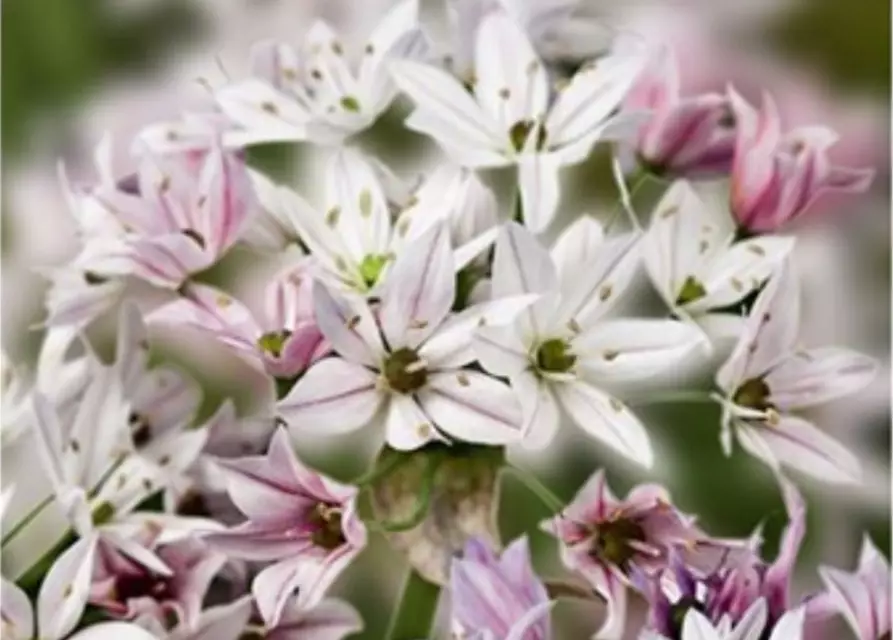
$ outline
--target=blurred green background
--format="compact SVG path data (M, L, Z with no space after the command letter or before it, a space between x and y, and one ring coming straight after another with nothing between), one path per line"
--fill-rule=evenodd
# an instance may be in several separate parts
M119 2L100 0L4 0L2 7L2 84L3 248L16 254L17 226L12 215L41 216L41 211L11 211L8 196L15 170L64 152L76 114L96 95L123 78L135 83L175 61L181 48L206 36L207 12L213 3L196 4L182 0ZM674 465L665 480L684 510L699 514L705 528L718 535L745 535L764 522L769 555L774 553L776 537L786 520L775 483L766 469L738 451L730 460L722 457L717 437L718 407L663 405L644 408L643 416L655 439ZM827 80L835 91L857 92L873 99L885 110L890 100L890 6L886 0L812 0L799 3L748 35L750 47L773 58L811 70ZM800 560L806 585L816 584L813 570L838 526L848 531L837 556L855 563L860 530L866 529L888 554L890 546L889 510L871 511L835 499L832 504L820 489L806 489L812 525ZM364 613L367 638L382 638L394 590L402 575L393 569L402 561L379 540L338 589ZM537 467L543 481L561 497L570 498L595 468L605 466L615 492L622 494L643 476L591 444L563 447L560 460L550 460ZM547 509L514 482L507 482L500 515L504 540L526 533L530 536L538 567L557 574L555 552L551 540L538 532L538 523L549 515ZM401 116L397 113L387 118L361 142L384 158L406 167L427 143L412 134L396 139ZM577 199L593 204L614 196L602 157L572 171L570 178ZM252 161L283 178L294 174L305 159L302 149L270 147L252 151ZM335 476L346 479L360 474L367 461L365 454L310 453L307 459ZM890 454L889 410L870 424L872 441L887 460ZM889 295L889 244L884 241L874 267L878 296ZM32 355L40 336L33 332L22 335L4 335L4 347ZM238 392L238 385L223 387L208 387L207 412L225 395ZM888 215L888 176L880 175L877 182L885 208L871 215ZM566 622L560 637L575 637L593 623ZM236 256L218 277L225 281L229 269L237 270L243 257ZM889 350L889 335L877 337ZM879 324L889 331L889 316ZM381 579L388 588L375 587Z

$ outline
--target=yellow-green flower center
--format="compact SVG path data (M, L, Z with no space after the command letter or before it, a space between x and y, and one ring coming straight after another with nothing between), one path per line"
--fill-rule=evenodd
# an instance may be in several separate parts
M623 568L636 553L635 549L630 543L634 541L645 541L645 533L641 526L632 519L620 518L599 524L595 531L594 546L590 554L601 560L619 567Z
M258 347L265 352L277 358L281 355L286 342L291 335L290 330L282 330L265 333L257 341Z
M771 394L768 384L761 378L751 378L738 387L733 396L733 401L737 406L753 409L759 411L766 411L775 407L769 400Z
M692 276L688 276L684 282L676 300L676 305L681 306L693 302L705 296L707 292L705 288L701 282Z
M389 256L378 254L369 254L363 259L359 266L360 274L364 284L367 288L371 288L377 283L382 271L389 260Z
M542 371L556 373L567 372L573 367L577 359L575 355L571 353L568 343L561 339L551 339L541 344L537 351L536 358L537 367Z
M410 393L424 386L427 380L427 373L424 363L414 350L407 348L402 348L392 353L384 363L383 372L390 388L395 391L402 393Z

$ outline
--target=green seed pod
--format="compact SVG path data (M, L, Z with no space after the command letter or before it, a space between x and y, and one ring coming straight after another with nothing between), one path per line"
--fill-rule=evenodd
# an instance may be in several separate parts
M469 536L480 537L498 548L499 540L497 521L498 495L498 474L505 461L503 448L463 444L435 444L413 452L400 452L385 448L376 462L379 469L390 469L372 484L372 501L375 517L382 524L387 538L393 547L406 555L411 565L428 581L442 586L448 579L448 569L452 556L462 550Z

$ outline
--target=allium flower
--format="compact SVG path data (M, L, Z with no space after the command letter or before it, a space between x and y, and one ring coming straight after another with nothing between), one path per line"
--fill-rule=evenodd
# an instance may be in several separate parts
M735 144L735 122L728 99L720 94L708 93L682 98L677 58L671 50L662 47L654 56L630 92L623 108L632 111L648 111L651 117L641 127L633 146L624 149L628 157L626 164L631 165L636 162L649 172L661 176L697 178L725 175L731 170Z
M303 260L298 264L287 268L279 273L266 289L265 314L258 319L241 303L231 296L213 287L190 283L181 288L181 298L154 311L149 318L149 322L173 325L183 325L209 334L272 376L283 379L290 379L300 374L313 362L327 353L329 347L316 325L312 305L313 280L309 261Z
M726 452L730 452L733 433L743 448L776 470L783 464L827 482L858 482L860 467L858 460L840 444L806 420L789 412L812 406L855 392L865 386L874 377L877 366L872 358L841 348L802 349L797 343L800 320L798 287L790 266L784 264L758 296L735 349L717 374L716 382L725 397L721 439Z
M238 156L216 147L200 157L187 153L160 157L147 153L143 159L138 175L131 180L113 184L105 180L95 187L72 195L75 207L91 214L90 222L81 222L87 237L81 256L69 269L78 269L88 284L102 284L116 277L133 275L159 287L176 289L191 275L212 266L235 243L247 219L254 211L254 198L243 160Z
M737 316L714 311L736 304L763 285L793 248L794 238L764 236L736 242L732 219L723 209L710 207L687 182L678 181L669 189L655 209L650 227L643 241L644 265L654 285L669 307L684 319L693 318L710 333L722 331L724 325L731 323L739 330L741 323Z
M723 640L801 640L803 636L804 612L802 608L787 613L779 622L770 633L766 627L766 606L764 600L758 600L750 608L742 619L734 627L727 618L716 626L698 611L693 609L686 615L680 636L661 636L647 632L642 636L640 640Z
M564 407L578 426L636 462L648 466L652 463L652 451L646 429L625 405L601 389L601 385L615 381L642 379L680 362L702 338L698 331L683 323L669 320L623 319L605 321L604 316L627 289L638 263L636 240L630 236L606 239L598 222L583 216L560 237L551 256L525 228L512 222L504 227L498 239L494 261L493 288L494 296L541 294L543 298L521 313L513 325L479 328L475 349L483 367L492 374L509 377L524 409L524 432L527 445L540 446L550 443L559 425L559 405Z
M259 43L252 51L253 78L224 87L216 92L216 99L223 112L244 130L232 132L225 137L227 143L239 145L286 140L311 140L323 143L338 143L347 137L370 126L390 104L396 93L387 71L387 64L391 59L420 57L427 51L427 45L418 24L418 0L401 0L381 20L366 42L356 47L355 43L345 42L323 21L316 21L306 35L300 50L296 51L286 44L271 42Z
M96 536L88 536L80 539L63 552L55 561L44 578L37 598L36 614L26 594L13 583L3 578L0 598L3 638L10 640L30 640L36 637L42 640L63 640L74 630L84 611L87 601L97 541Z
M452 49L446 60L447 66L460 80L467 81L474 77L474 61L477 31L484 17L491 12L504 11L512 17L524 31L538 54L545 63L558 65L577 62L589 58L602 51L606 43L606 29L595 20L585 18L580 10L585 4L580 0L448 0L447 9L451 29Z
M339 484L304 467L294 454L286 431L280 428L273 437L266 455L231 459L217 459L217 464L226 478L230 497L249 520L225 532L211 534L206 539L213 546L234 557L274 563L260 572L252 583L252 592L265 623L273 628L281 620L288 601L296 591L298 606L308 607L320 602L327 589L366 544L366 530L357 513L356 489Z
M855 573L847 573L831 567L820 567L819 571L828 591L824 598L829 606L842 614L859 640L874 640L889 637L891 630L891 575L890 564L866 535L863 542L858 569Z
M533 571L526 538L520 538L507 547L499 558L483 541L472 538L466 544L462 557L452 560L450 575L450 594L452 605L452 621L453 633L462 638L474 638L480 640L547 640L552 637L549 616L552 604L542 582Z
M471 343L480 323L507 322L533 297L520 295L476 305L451 315L456 289L455 269L447 229L439 223L402 251L391 269L377 308L371 308L365 300L336 297L323 286L316 287L315 302L318 325L339 357L323 359L310 368L278 406L280 412L294 429L313 430L324 435L354 430L370 422L382 406L386 406L385 439L391 447L402 450L416 449L433 440L444 440L447 436L464 441L486 444L504 444L521 437L521 409L511 389L501 381L466 366L475 361Z
M554 95L550 88L547 72L528 39L514 20L502 11L495 11L485 17L477 32L474 81L470 87L436 67L406 61L392 62L391 67L396 83L418 106L406 123L408 127L431 136L461 165L471 167L498 167L518 164L519 184L526 224L536 231L544 229L554 216L559 198L558 170L561 166L578 163L585 159L596 141L613 139L638 120L638 116L613 115L638 73L642 63L641 56L625 52L617 52L581 69L567 86Z
M737 553L742 547L741 543L715 540L708 537L696 527L692 518L681 513L673 507L666 491L658 485L639 485L622 501L615 498L606 483L604 472L600 470L591 477L564 511L553 519L543 523L543 528L560 540L562 561L570 569L581 574L608 602L607 618L597 636L606 639L622 637L626 616L627 596L626 589L631 575L654 575L667 567L672 551L681 549L687 564L706 572L724 561L733 552Z
M807 211L818 196L829 191L860 192L867 189L874 175L873 170L841 167L833 165L828 157L829 148L837 141L837 134L826 127L800 127L782 135L779 115L774 100L768 95L764 96L762 108L758 112L732 89L729 94L737 125L737 135L731 179L731 209L740 227L751 233L762 233L774 231Z
M400 253L438 222L444 222L455 242L454 270L459 271L492 243L496 218L492 195L474 175L456 168L444 167L431 175L414 196L409 196L406 203L393 202L381 167L355 150L344 148L335 154L327 166L326 181L327 210L323 213L309 204L295 192L264 179L255 180L261 199L267 203L266 245L279 236L304 243L311 252L318 277L331 286L351 293L378 294ZM396 206L403 208L395 220L391 208Z
M792 607L789 594L794 568L806 528L805 506L802 497L793 484L783 479L781 483L789 522L781 538L778 555L772 563L765 562L758 553L761 542L758 531L747 545L741 546L738 553L728 556L708 573L687 566L685 558L675 549L671 552L669 566L662 571L651 575L640 573L634 576L634 583L649 603L648 627L668 638L678 637L687 612L692 609L699 611L715 625L726 621L737 624L744 619L758 602L764 610L761 629L772 630Z
M146 549L155 555L156 562L148 567L109 544L100 542L93 574L90 596L90 603L101 608L112 617L132 620L140 618L142 622L152 621L164 630L178 623L194 628L198 623L204 599L211 582L226 562L225 555L210 550L204 542L189 538L156 547L150 538L157 538L159 531L149 528L150 534L136 543L146 543Z

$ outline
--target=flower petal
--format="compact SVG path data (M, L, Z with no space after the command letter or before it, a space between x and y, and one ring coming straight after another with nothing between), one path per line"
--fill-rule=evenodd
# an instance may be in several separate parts
M0 610L2 614L3 627L10 635L12 640L30 640L34 635L33 631L34 623L33 619L34 613L28 596L15 584L5 578L0 578Z
M381 296L380 319L382 330L392 351L403 347L416 348L441 324L449 312L455 298L455 275L448 231L443 224L438 224L423 235L397 258L390 272Z
M139 626L133 623L123 622L104 622L92 625L81 630L69 638L69 640L157 640L156 636Z
M867 386L874 379L879 365L875 359L846 349L827 347L796 352L773 368L765 378L771 392L770 401L782 410L794 409L816 405L853 393Z
M520 373L530 366L530 362L527 350L515 326L479 327L473 346L475 354L485 370L497 376L509 377Z
M64 638L73 630L81 618L88 599L96 549L97 538L93 535L80 539L59 556L50 569L41 586L37 601L37 620L41 638Z
M685 640L723 640L719 633L710 621L700 612L696 608L691 608L685 617L682 630L682 637Z
M266 82L255 79L249 79L244 81L226 86L215 94L216 103L226 115L243 128L245 132L234 133L242 144L247 143L294 141L306 139L310 113L297 101L282 93ZM236 142L225 138L227 142Z
M578 358L578 366L598 380L612 381L644 379L662 372L671 367L680 365L703 340L703 335L698 329L686 323L670 320L634 319L602 321L571 342L573 352Z
M250 216L256 213L257 203L245 162L235 154L215 147L209 153L202 168L198 186L198 199L194 206L197 210L194 219L197 224L196 230L207 244L206 249L217 258L236 242Z
M390 62L390 71L398 87L417 104L417 112L424 117L411 117L407 125L429 135L451 147L473 151L485 151L499 162L503 141L499 128L456 79L436 67L403 60Z
M559 207L560 191L559 172L562 164L554 154L540 153L522 154L518 160L518 185L521 201L523 222L535 233L543 232L555 217Z
M575 380L562 384L555 385L555 390L559 401L569 413L577 425L589 434L609 445L632 460L646 467L650 467L654 461L649 436L641 423L626 406L587 382Z
M462 441L491 445L502 445L519 440L522 436L522 412L517 397L507 385L485 374L467 370L429 374L428 383L418 394L419 401L438 429Z
M267 640L340 640L349 635L363 631L363 622L357 611L349 604L340 600L329 599L323 601L311 609L298 608L295 603L288 603L277 626L266 635Z
M528 449L543 449L551 443L559 427L560 417L557 403L550 385L539 379L530 371L523 371L511 377L511 383L520 401L524 418L524 438L522 444Z
M744 448L771 466L776 467L780 463L800 471L822 481L833 483L858 483L861 476L861 466L857 458L841 444L804 419L788 415L782 415L778 423L772 426L752 423L739 427L738 438Z
M278 410L293 429L308 429L320 434L336 434L355 430L368 423L376 413L382 400L382 396L377 387L378 378L376 374L361 366L337 357L317 361L295 385L289 394L278 403Z
M384 348L374 316L364 300L344 297L335 293L319 282L314 284L313 299L318 327L320 331L331 344L334 350L349 361L372 367L379 366L384 355Z
M386 440L389 446L401 451L415 450L434 440L438 439L438 434L431 424L432 420L422 409L414 397L401 394L393 394L389 397L385 426Z

